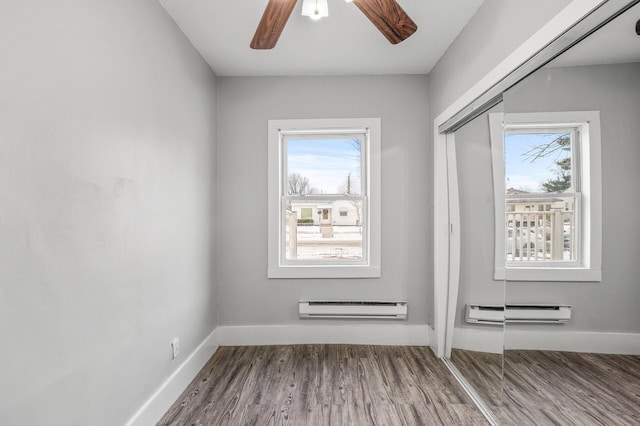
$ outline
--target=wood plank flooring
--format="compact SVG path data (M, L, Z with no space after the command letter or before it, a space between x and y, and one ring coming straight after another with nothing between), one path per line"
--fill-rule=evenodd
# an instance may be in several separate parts
M500 424L507 426L550 425L573 426L610 425L640 425L640 356L614 355L569 352L509 350L504 355L504 376L502 381L502 355L454 349L450 359L500 420Z
M507 350L504 359L504 388L502 414L502 423L506 425L640 425L640 356L595 354L567 352Z
M157 425L399 425L487 425L485 419L441 361L436 358L429 348L349 345L294 345L278 346L220 347L193 381Z
M456 349L452 349L451 361L486 404L497 416L502 404L502 354L487 353Z

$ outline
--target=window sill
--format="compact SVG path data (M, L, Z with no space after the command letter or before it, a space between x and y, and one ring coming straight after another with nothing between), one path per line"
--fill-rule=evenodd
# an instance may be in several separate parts
M563 268L559 267L551 268L538 267L534 268L511 267L496 269L494 273L494 280L523 281L582 282L598 282L602 281L602 271L588 268Z

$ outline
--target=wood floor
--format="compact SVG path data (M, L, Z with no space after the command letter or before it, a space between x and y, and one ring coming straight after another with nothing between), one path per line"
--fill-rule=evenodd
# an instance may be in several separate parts
M487 353L456 349L452 349L451 361L486 404L497 416L500 412L502 404L502 366L503 359L502 354Z
M499 355L453 349L451 359L454 364L499 419L501 425L509 426L548 425L574 426L609 425L621 425L640 426L640 356L594 354L569 352L508 350L504 356L504 373L502 369L503 356Z
M502 414L503 424L508 425L640 425L640 356L612 355L566 352L507 350L504 357L504 388Z
M487 425L485 419L441 361L427 347L406 347L339 345L295 345L279 346L220 347L194 380L159 422L159 425L398 425Z

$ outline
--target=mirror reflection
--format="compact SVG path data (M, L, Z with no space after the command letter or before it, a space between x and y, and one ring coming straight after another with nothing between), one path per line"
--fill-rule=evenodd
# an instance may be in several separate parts
M640 205L636 184L640 179L640 41L636 28L640 15L638 4L503 94L503 102L455 132L455 144L447 154L456 159L448 164L457 183L460 212L460 283L449 290L449 309L455 309L453 327L448 330L448 358L496 425L640 425L640 265L637 247L640 231L633 218Z
M640 38L635 31L636 22L640 19L640 6L636 6L504 94L505 180L509 183L505 197L506 257L506 311L502 424L543 425L640 424L640 298L638 250L640 231L633 218L640 207L637 185L640 180L640 119ZM509 310L510 306L529 308L537 318L521 321L521 310ZM532 129L538 137L527 141L517 140Z

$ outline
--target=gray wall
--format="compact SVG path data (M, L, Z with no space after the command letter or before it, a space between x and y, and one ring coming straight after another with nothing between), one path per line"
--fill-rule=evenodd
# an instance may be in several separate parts
M212 233L215 118L215 76L155 0L5 1L0 16L0 50L2 58L0 85L0 331L3 347L0 354L0 425L123 425L152 393L216 326ZM181 356L171 361L169 340L176 335L181 339Z
M525 0L486 0L448 49L429 74L430 137L433 131L433 121L441 113L544 25L573 0L543 0L534 2ZM428 289L428 298L433 301L434 291L431 280ZM429 259L430 268L433 269L433 260ZM433 316L429 316L428 321L433 324ZM434 251L431 243L430 252Z
M430 104L433 118L437 117L440 113L495 67L509 54L523 43L559 12L571 2L571 0L485 0L476 13L430 73Z
M540 70L506 94L504 108L507 113L554 111L599 110L601 115L603 219L603 279L601 283L507 283L507 301L538 302L548 301L571 304L574 308L572 322L563 328L570 330L640 332L640 265L638 254L640 231L636 217L640 207L638 184L640 180L640 97L640 63L630 64L553 68Z
M456 153L460 211L460 274L458 300L456 314L456 327L488 327L484 325L464 324L464 308L467 303L503 304L504 296L504 281L493 280L494 268L495 233L494 214L495 206L493 188L491 148L488 113L502 112L504 106L500 104L467 124L455 133Z
M297 300L306 298L405 299L409 301L409 324L426 324L432 308L432 299L427 296L427 283L432 275L430 246L432 221L430 212L432 159L429 144L428 76L351 76L345 77L219 77L218 188L218 251L219 325L297 324ZM310 118L340 118L345 117L382 117L382 279L267 279L267 123L269 119Z

